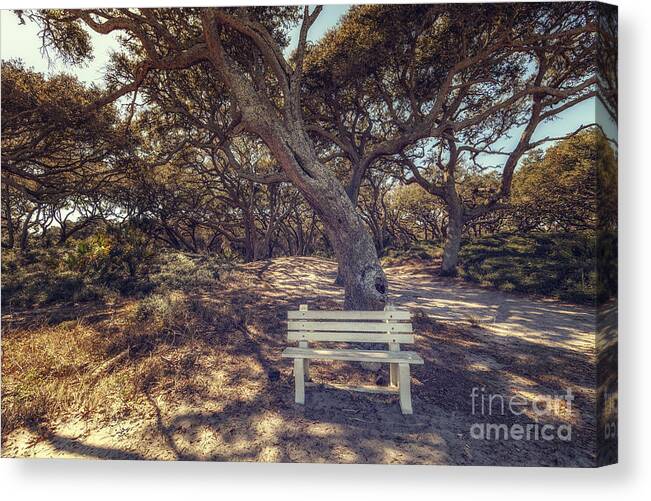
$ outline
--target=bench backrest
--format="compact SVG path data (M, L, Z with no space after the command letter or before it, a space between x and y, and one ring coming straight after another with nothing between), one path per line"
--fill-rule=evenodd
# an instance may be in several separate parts
M410 313L406 311L395 310L373 311L332 311L308 310L302 305L304 309L297 311L288 311L288 341L327 342L347 342L351 343L362 342L400 344L411 344L415 342L410 321Z

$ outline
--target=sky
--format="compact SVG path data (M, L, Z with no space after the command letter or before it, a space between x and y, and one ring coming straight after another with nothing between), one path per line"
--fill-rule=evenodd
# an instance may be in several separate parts
M313 41L317 41L331 28L335 26L341 17L343 15L350 9L351 5L324 5L321 13L308 32L308 40ZM289 55L295 48L298 42L298 38L300 33L300 23L290 32L291 42L286 51Z
M50 59L41 50L37 27L32 22L21 26L17 17L10 11L2 9L0 23L0 52L2 59L21 58L26 66L47 74L73 70L80 80L89 83L93 82L101 83L105 67L109 60L110 53L118 47L115 37L91 33L94 50L94 59L85 66L72 68L57 60L54 54L49 55L54 59ZM556 121L545 123L538 127L533 139L537 140L546 137L556 137L575 130L582 125L595 122L595 116L607 118L601 121L607 136L617 139L616 125L610 121L601 103L595 99L590 99L560 114ZM322 12L308 33L308 40L317 41L331 28L335 26L342 15L349 9L351 5L325 5ZM508 150L516 141L517 131L513 131L511 138L505 138L496 147ZM292 41L286 51L287 55L295 48L300 28L296 25L290 33Z

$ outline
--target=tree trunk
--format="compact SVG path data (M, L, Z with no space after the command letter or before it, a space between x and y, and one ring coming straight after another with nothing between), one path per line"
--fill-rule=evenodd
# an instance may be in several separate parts
M316 202L312 200L312 193L305 193L307 200L323 222L325 232L337 258L338 265L335 283L344 286L345 292L344 309L349 310L382 310L386 302L388 283L380 264L374 240L362 218L348 194L335 178L326 179L328 190L318 190L319 198ZM314 169L323 167L318 164Z
M388 283L381 267L373 240L356 208L343 187L334 174L320 163L307 138L299 131L273 131L268 128L259 133L284 168L292 182L299 190L321 220L329 240L337 257L339 271L345 290L345 300L344 309L349 310L382 310L386 302Z
M360 220L359 225L344 226L340 225L332 229L330 225L325 223L329 238L337 255L338 267L338 272L345 288L345 298L344 309L349 310L378 310L383 309L386 302L387 286L387 281L378 259L375 247L372 240Z
M364 169L360 167L358 158L357 161L353 161L351 177L346 188L346 192L354 208L357 208L360 188L363 178ZM335 279L334 284L338 286L345 286L345 278L340 263L337 268L337 273Z
M337 269L337 273L335 279L334 284L339 286L343 286L344 284L344 277L340 266L338 265Z
M65 224L66 223L61 223L59 227L59 231L58 244L60 246L64 245L68 238L69 238L69 234L67 232L67 228Z
M244 228L245 232L244 241L244 259L246 263L253 261L255 258L255 251L256 233L255 222L251 212L248 210L244 210Z
M14 248L15 238L15 228L11 208L11 203L10 199L11 193L9 189L4 187L4 183L2 186L2 194L3 210L6 223L6 227L3 232L3 236L6 236L6 240L2 242L2 247L10 249Z
M220 44L220 33L214 18L215 10L203 11L202 19L211 61L240 107L244 129L259 136L265 143L291 183L300 191L322 222L337 257L345 287L345 310L381 310L386 302L388 284L380 264L373 241L349 196L333 171L321 163L303 124L300 97L300 73L293 75L288 83L288 94L281 114L270 100L263 96L237 68Z
M464 224L463 213L463 208L458 196L452 196L447 202L449 215L443 254L443 260L441 265L440 274L443 276L456 276L459 251Z
M29 238L29 231L31 224L31 219L35 209L31 209L27 214L25 218L21 232L20 245L20 250L22 254L26 254L28 246Z
M11 249L14 247L15 237L15 229L12 216L9 207L7 214L6 220L7 222L5 231L2 233L6 234L6 240L2 244L3 248Z
M264 233L262 240L258 241L256 238L254 251L255 260L261 260L273 258L273 248L275 247L274 243L278 219L276 204L276 200L271 200L270 205L272 205L272 209L267 227Z

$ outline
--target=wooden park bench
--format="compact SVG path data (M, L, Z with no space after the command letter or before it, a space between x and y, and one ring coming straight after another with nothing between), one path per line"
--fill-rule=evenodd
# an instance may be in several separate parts
M307 305L301 305L299 311L288 311L288 342L298 342L298 347L290 347L283 350L282 357L294 359L295 401L299 404L305 404L305 387L314 383L306 382L309 377L309 360L333 360L363 362L390 363L390 378L388 386L369 386L327 385L332 387L357 391L381 393L399 393L402 414L412 414L410 371L410 364L424 364L423 360L417 353L410 351L400 351L400 344L414 344L410 312L387 309L383 311L308 311ZM310 344L319 342L356 343L388 343L388 350L311 348Z

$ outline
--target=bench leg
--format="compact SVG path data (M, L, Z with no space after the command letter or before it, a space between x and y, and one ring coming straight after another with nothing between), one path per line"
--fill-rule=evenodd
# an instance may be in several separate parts
M309 371L310 363L309 359L304 359L304 380L309 382L310 378ZM299 341L298 346L302 348L307 348L309 347L308 342L304 341Z
M398 365L397 363L390 363L390 374L389 385L393 387L397 387L399 386L399 382Z
M395 387L399 387L399 371L397 363L390 363L390 371L389 386ZM400 351L400 345L397 343L388 343L388 347L390 352L396 352Z
M399 372L399 393L401 410L403 414L413 414L411 398L410 372L410 368L409 364L400 363L398 368Z
M304 359L300 358L296 358L294 361L295 392L295 402L299 404L305 404L305 382L304 363Z

